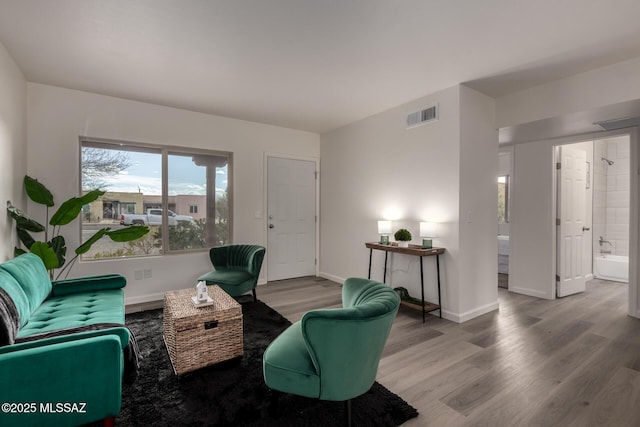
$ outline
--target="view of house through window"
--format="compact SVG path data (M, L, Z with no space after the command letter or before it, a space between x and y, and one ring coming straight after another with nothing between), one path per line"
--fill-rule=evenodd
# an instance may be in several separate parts
M135 256L158 255L179 251L201 250L230 242L229 176L231 153L182 149L97 141L87 139L82 141L81 154L81 179L83 192L98 188L106 192L103 196L83 209L82 228L83 242L99 229L105 227L115 229L130 225L147 225L151 229L147 235L133 242L119 243L104 238L95 244L89 252L83 255L83 260Z
M505 223L509 222L509 175L498 176L498 223Z

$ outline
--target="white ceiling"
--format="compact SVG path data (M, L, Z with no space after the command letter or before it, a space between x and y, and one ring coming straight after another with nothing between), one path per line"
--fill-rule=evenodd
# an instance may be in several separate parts
M211 0L0 0L0 40L30 81L159 104L213 114L322 133L462 82L494 97L601 66L640 56L640 0Z

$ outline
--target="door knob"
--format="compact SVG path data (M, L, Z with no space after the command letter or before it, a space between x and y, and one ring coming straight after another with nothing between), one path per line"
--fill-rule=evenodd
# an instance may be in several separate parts
M588 231L591 229L588 227L583 226L582 230L584 231Z
M271 229L274 228L274 224L269 224L269 228Z

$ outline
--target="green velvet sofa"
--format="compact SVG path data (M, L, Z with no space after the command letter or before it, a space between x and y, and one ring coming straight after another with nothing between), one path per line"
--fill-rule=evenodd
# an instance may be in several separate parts
M0 425L5 426L74 426L102 420L109 426L120 410L123 374L125 367L124 349L129 345L130 335L125 323L123 287L127 284L125 278L119 275L107 275L51 282L43 263L37 255L27 253L0 265L0 338L4 341L0 347L0 402L2 406L0 413ZM17 313L17 322L9 319L11 312Z

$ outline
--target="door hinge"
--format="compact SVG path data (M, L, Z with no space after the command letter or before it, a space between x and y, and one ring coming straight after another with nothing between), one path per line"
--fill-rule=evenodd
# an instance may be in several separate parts
M556 274L555 278L557 283L558 282L560 281L560 276Z
M561 221L560 218L556 218L556 225L559 226L561 225Z
M556 169L559 170L561 169L561 163L557 162L559 163L556 163Z
M315 170L314 174L316 181L318 178L318 172L316 171Z
M314 264L317 265L317 258L314 259Z

